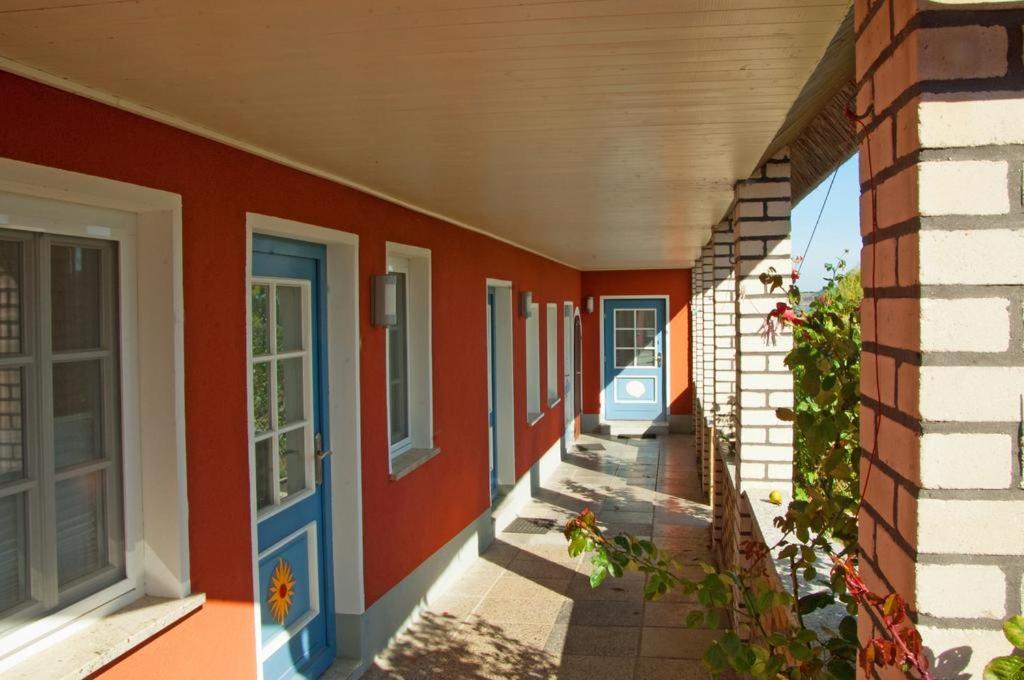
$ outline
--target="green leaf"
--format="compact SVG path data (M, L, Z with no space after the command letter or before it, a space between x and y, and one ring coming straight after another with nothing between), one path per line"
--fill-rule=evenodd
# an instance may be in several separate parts
M591 573L589 580L592 588L598 588L605 579L607 575L607 570L605 566L595 566L594 570Z
M699 610L696 610L689 613L686 618L686 625L690 628L695 628L703 625L705 616L703 611Z
M798 601L798 609L801 615L806 615L818 609L826 607L834 601L833 594L829 591L821 591L800 597Z
M705 651L703 659L704 666L714 675L717 675L725 668L726 662L725 654L719 644L716 642L710 645Z
M756 661L756 656L750 648L744 645L737 649L736 652L729 657L729 663L737 672L744 673L748 672Z
M712 610L707 612L705 618L704 622L704 626L711 629L718 628L720 621L720 615L718 610Z
M852 616L846 616L840 621L839 628L839 633L843 639L852 642L858 642L857 619Z
M796 641L795 643L791 644L789 648L791 655L798 661L806 661L812 658L813 655L809 647Z
M1009 642L1018 649L1024 650L1024 616L1017 615L1004 622L1003 627L1004 634Z
M827 665L828 672L837 680L854 680L856 677L856 669L854 664L842 659L836 658L832 658Z
M1024 658L1013 656L1006 656L1004 657L998 657L989 662L984 669L983 676L984 680L1024 680Z

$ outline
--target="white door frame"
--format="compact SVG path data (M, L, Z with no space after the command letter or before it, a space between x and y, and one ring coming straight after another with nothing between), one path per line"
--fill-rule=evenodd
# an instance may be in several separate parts
M513 310L512 281L488 278L484 289L493 288L495 292L494 317L495 323L495 365L498 376L491 376L490 357L486 357L489 390L491 380L497 379L494 391L496 399L495 409L498 447L497 455L499 492L502 487L510 487L515 484L515 422L513 328ZM486 310L486 296L484 302L485 332L489 338L490 331ZM490 455L490 440L486 449ZM490 475L490 460L486 469ZM489 475L486 488L490 488Z
M574 368L575 364L574 349L575 319L580 312L571 301L565 301L562 306L563 328L563 409L564 413L563 436L564 447L567 451L575 439L574 433L575 400L579 397L575 392Z
M664 409L665 425L668 426L670 419L671 372L670 331L670 296L666 294L633 295L602 295L599 299L599 357L600 367L599 380L601 385L600 394L600 407L599 420L600 424L607 424L608 420L605 414L606 399L604 382L605 378L605 315L604 300L632 300L651 299L664 300L665 308L665 325L663 330L664 378Z
M331 470L331 544L333 563L334 611L327 614L362 614L365 610L363 567L360 418L358 235L284 219L252 213L246 213L246 277L245 294L247 356L251 355L252 325L249 282L252 278L252 238L254 233L283 237L325 245L327 252L327 332L329 413L332 455ZM252 555L254 596L258 598L262 590L259 580L254 460L250 453L249 462ZM247 364L248 438L252 430L252 376ZM254 630L257 654L262 650L260 609L256 606ZM257 662L257 678L262 679L262 664Z

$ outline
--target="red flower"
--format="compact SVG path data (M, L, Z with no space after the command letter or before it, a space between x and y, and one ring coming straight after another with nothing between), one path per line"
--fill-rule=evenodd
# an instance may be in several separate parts
M793 269L791 273L791 277L794 284L795 283L799 280L800 276L799 277L799 272L797 269Z

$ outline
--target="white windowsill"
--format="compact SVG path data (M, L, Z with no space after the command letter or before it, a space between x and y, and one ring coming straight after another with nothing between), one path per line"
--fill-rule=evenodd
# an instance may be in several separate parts
M561 397L557 397L553 399L554 400L549 399L548 406L548 408L553 408L557 406L561 401Z
M4 671L4 677L13 680L48 677L69 680L87 677L171 626L198 609L205 603L206 595L201 593L178 599L145 596L125 607L100 619L94 623Z
M543 418L544 413L527 413L527 426L533 426Z
M441 452L440 448L410 448L392 458L390 480L396 481L406 476L421 466Z

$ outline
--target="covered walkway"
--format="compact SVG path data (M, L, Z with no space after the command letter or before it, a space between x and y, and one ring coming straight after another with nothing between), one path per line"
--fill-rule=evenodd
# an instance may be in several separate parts
M565 521L588 506L611 533L623 531L652 538L698 572L696 560L709 560L709 507L701 496L692 435L671 435L653 440L584 436L515 521L448 592L431 604L428 611L377 660L367 678L644 678L706 678L700 659L715 631L685 629L685 616L695 604L675 594L655 602L643 601L643 575L634 573L592 589L588 582L590 566L586 558L569 558L562 530Z

